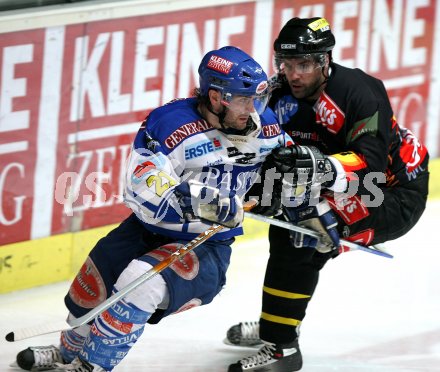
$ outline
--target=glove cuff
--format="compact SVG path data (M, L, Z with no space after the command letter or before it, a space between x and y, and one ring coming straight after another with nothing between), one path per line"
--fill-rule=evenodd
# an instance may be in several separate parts
M326 158L330 164L332 168L333 176L333 181L328 184L324 184L324 186L333 191L342 193L347 191L348 183L345 170L341 163L334 157L330 156Z

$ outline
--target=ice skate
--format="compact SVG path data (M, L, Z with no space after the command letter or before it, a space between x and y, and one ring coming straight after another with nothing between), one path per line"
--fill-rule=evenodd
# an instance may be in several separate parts
M299 371L302 367L302 356L298 344L298 340L296 340L289 344L282 344L276 345L271 343L267 343L254 355L241 359L236 363L229 366L228 372L267 372L271 371L276 372L286 372Z
M45 371L54 369L56 363L64 363L63 359L58 348L52 345L48 346L44 346L30 347L18 353L16 359L16 365L22 369L30 371Z
M57 363L54 372L106 372L106 370L99 366L87 362L78 358L76 358L69 364L63 364Z
M260 347L263 343L259 336L259 321L252 321L250 322L241 322L233 326L227 331L227 335L224 343L231 345L237 346L250 347Z

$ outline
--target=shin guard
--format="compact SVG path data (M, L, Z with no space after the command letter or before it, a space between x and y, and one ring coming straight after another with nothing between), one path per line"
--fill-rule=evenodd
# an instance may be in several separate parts
M69 363L77 357L82 348L85 341L86 337L81 335L74 330L66 330L61 332L60 343L59 349L62 356L65 362Z
M142 333L145 325L151 314L138 308L132 304L121 300L96 318L92 326L89 334L80 353L80 358L86 360L87 362L96 364L110 372L117 364L119 364L138 339Z

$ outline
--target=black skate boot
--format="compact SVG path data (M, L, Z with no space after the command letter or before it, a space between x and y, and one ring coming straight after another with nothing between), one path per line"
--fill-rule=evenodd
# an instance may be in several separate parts
M227 331L227 335L224 343L235 346L252 347L261 346L263 343L259 336L259 321L253 321L251 322L242 322L233 326Z
M58 348L52 345L50 346L46 346L30 347L18 353L16 359L17 365L24 370L33 371L42 371L53 370L56 363L64 363L63 359Z
M228 372L286 372L299 371L302 367L303 362L297 339L295 341L289 344L281 344L277 345L270 343L266 343L255 355L241 359L236 363L229 366Z

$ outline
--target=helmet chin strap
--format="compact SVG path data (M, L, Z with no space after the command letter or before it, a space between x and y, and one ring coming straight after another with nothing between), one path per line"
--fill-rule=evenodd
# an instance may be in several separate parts
M326 75L325 72L325 66L324 66L321 68L322 76L324 76L324 81L319 84L309 96L308 96L304 98L309 99L314 96L319 89L325 84L326 84L329 78L329 74ZM330 70L330 65L329 68Z
M224 120L226 116L227 112L227 107L226 107L222 105L223 109L220 113L217 113L213 111L212 106L210 103L208 106L207 104L207 108L209 112L218 117L219 123L222 129L224 130L228 129L224 126Z

